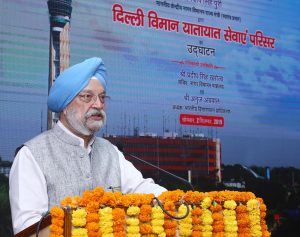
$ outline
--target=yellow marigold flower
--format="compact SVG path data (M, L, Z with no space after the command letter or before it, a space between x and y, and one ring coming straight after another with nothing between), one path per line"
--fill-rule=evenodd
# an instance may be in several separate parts
M100 221L101 222L112 222L113 217L111 216L113 215L108 214L106 215L101 216Z
M187 213L187 206L183 204L181 204L178 209L178 214L183 214L183 215Z
M153 232L153 233L158 234L163 233L164 232L164 228L161 226L152 226Z
M135 226L139 225L139 219L135 218L130 218L126 219L127 226L128 225L135 225Z
M180 228L179 226L179 234L182 236L190 236L192 233L192 228Z
M210 225L206 225L202 226L202 231L205 232L209 232L213 231L213 227Z
M72 218L85 218L87 214L88 213L84 210L86 209L81 208L81 209L74 210L72 213Z
M158 233L158 237L166 237L166 233L165 232L163 232L159 234Z
M153 206L151 210L152 211L152 215L155 213L163 213L162 209L158 206Z
M99 213L100 217L108 216L112 216L112 208L110 207L105 207L101 209L99 209Z
M110 225L108 226L100 226L101 231L102 235L104 234L108 234L113 233L113 229Z
M164 214L159 212L155 213L153 213L152 216L153 219L164 219Z
M224 207L227 209L234 210L235 209L237 205L235 201L233 200L228 200L224 202Z
M202 215L200 216L211 216L212 214L212 213L209 209L205 209L202 211Z
M128 231L126 232L130 234L134 234L137 233L135 234L139 233L140 229L140 227L138 226L127 226L126 231Z
M202 221L203 225L211 225L213 222L213 218L211 216L207 216L203 218L202 217Z
M137 215L140 213L140 208L136 206L130 206L127 210L127 212L126 212L128 216L132 216Z
M210 197L206 197L202 200L201 205L201 207L204 209L206 209L210 207L212 202L211 198Z
M107 220L103 220L103 218L101 218L99 222L100 227L102 228L103 226L103 228L106 227L111 227L113 225L113 221L111 219Z
M238 230L238 226L235 224L233 224L229 225L231 224L227 225L225 223L225 225L224 229L227 235L228 231L230 233L237 232Z
M237 237L239 235L236 233L226 233L226 235L224 236L229 237Z
M262 232L257 230L252 231L252 230L251 228L251 233L252 237L261 237L262 236Z
M247 210L250 211L254 210L255 209L259 209L259 202L255 199L250 199L247 203Z
M72 218L72 225L76 227L84 227L86 224L86 219L84 218Z
M179 228L192 228L192 224L191 223L181 222L180 223Z
M114 234L112 233L104 233L103 232L102 237L114 237Z
M87 229L81 228L76 228L72 230L72 237L88 237Z
M152 226L162 226L164 223L164 219L152 219L151 222Z
M224 216L224 219L228 222L236 222L236 216L232 215L228 216Z
M127 237L140 237L141 236L140 233L136 233L132 234L128 233L130 234L127 234Z
M202 232L202 237L212 237L213 233L212 235L212 232Z

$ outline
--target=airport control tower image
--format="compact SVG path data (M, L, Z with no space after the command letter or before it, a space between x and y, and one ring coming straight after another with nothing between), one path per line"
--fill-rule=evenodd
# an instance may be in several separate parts
M49 56L49 67L48 88L49 91L53 83L59 74L64 70L69 67L70 51L70 40L69 35L70 27L70 23L72 8L72 0L48 0L48 6L50 22L50 33ZM49 111L48 112L47 130L51 128L57 118L56 114Z

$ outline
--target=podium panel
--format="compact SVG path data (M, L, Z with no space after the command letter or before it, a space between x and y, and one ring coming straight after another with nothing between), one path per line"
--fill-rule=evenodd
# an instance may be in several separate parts
M38 234L39 237L49 237L50 235L51 216L49 213L47 216L43 218L43 220L32 225L15 235L13 236L16 237L36 237L37 229L39 229ZM71 231L72 227L71 220L71 210L68 208L64 208L65 217L64 218L64 237L71 237Z

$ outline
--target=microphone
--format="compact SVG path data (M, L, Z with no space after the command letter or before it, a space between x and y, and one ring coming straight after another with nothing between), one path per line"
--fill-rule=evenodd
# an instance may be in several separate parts
M129 156L136 160L141 162L154 168L168 175L181 181L189 186L192 190L193 191L195 191L194 186L187 180L170 172L159 167L136 156L132 154L124 152L123 147L124 146L120 143L117 143L116 146L124 155L125 156Z

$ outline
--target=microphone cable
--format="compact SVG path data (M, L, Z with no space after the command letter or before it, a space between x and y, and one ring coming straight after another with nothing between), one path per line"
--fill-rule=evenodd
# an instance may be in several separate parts
M189 214L190 213L190 209L189 205L185 202L182 203L186 206L187 210L186 214L183 216L182 217L174 216L168 212L168 211L164 209L163 205L157 197L154 197L153 200L155 200L159 206L163 211L166 214L170 217L174 219L179 220L186 218Z
M154 168L159 170L160 171L164 172L164 173L169 175L172 176L172 177L182 181L184 183L190 186L193 192L194 190L195 192L195 189L193 185L188 181L187 180L172 173L157 166L153 165L153 164L142 159L134 155L129 153L123 152L124 155L126 156L126 155L131 157L137 160Z
M39 237L39 233L41 225L43 221L50 213L50 211L46 211L48 212L43 213L40 220L37 225L36 230L36 237Z

